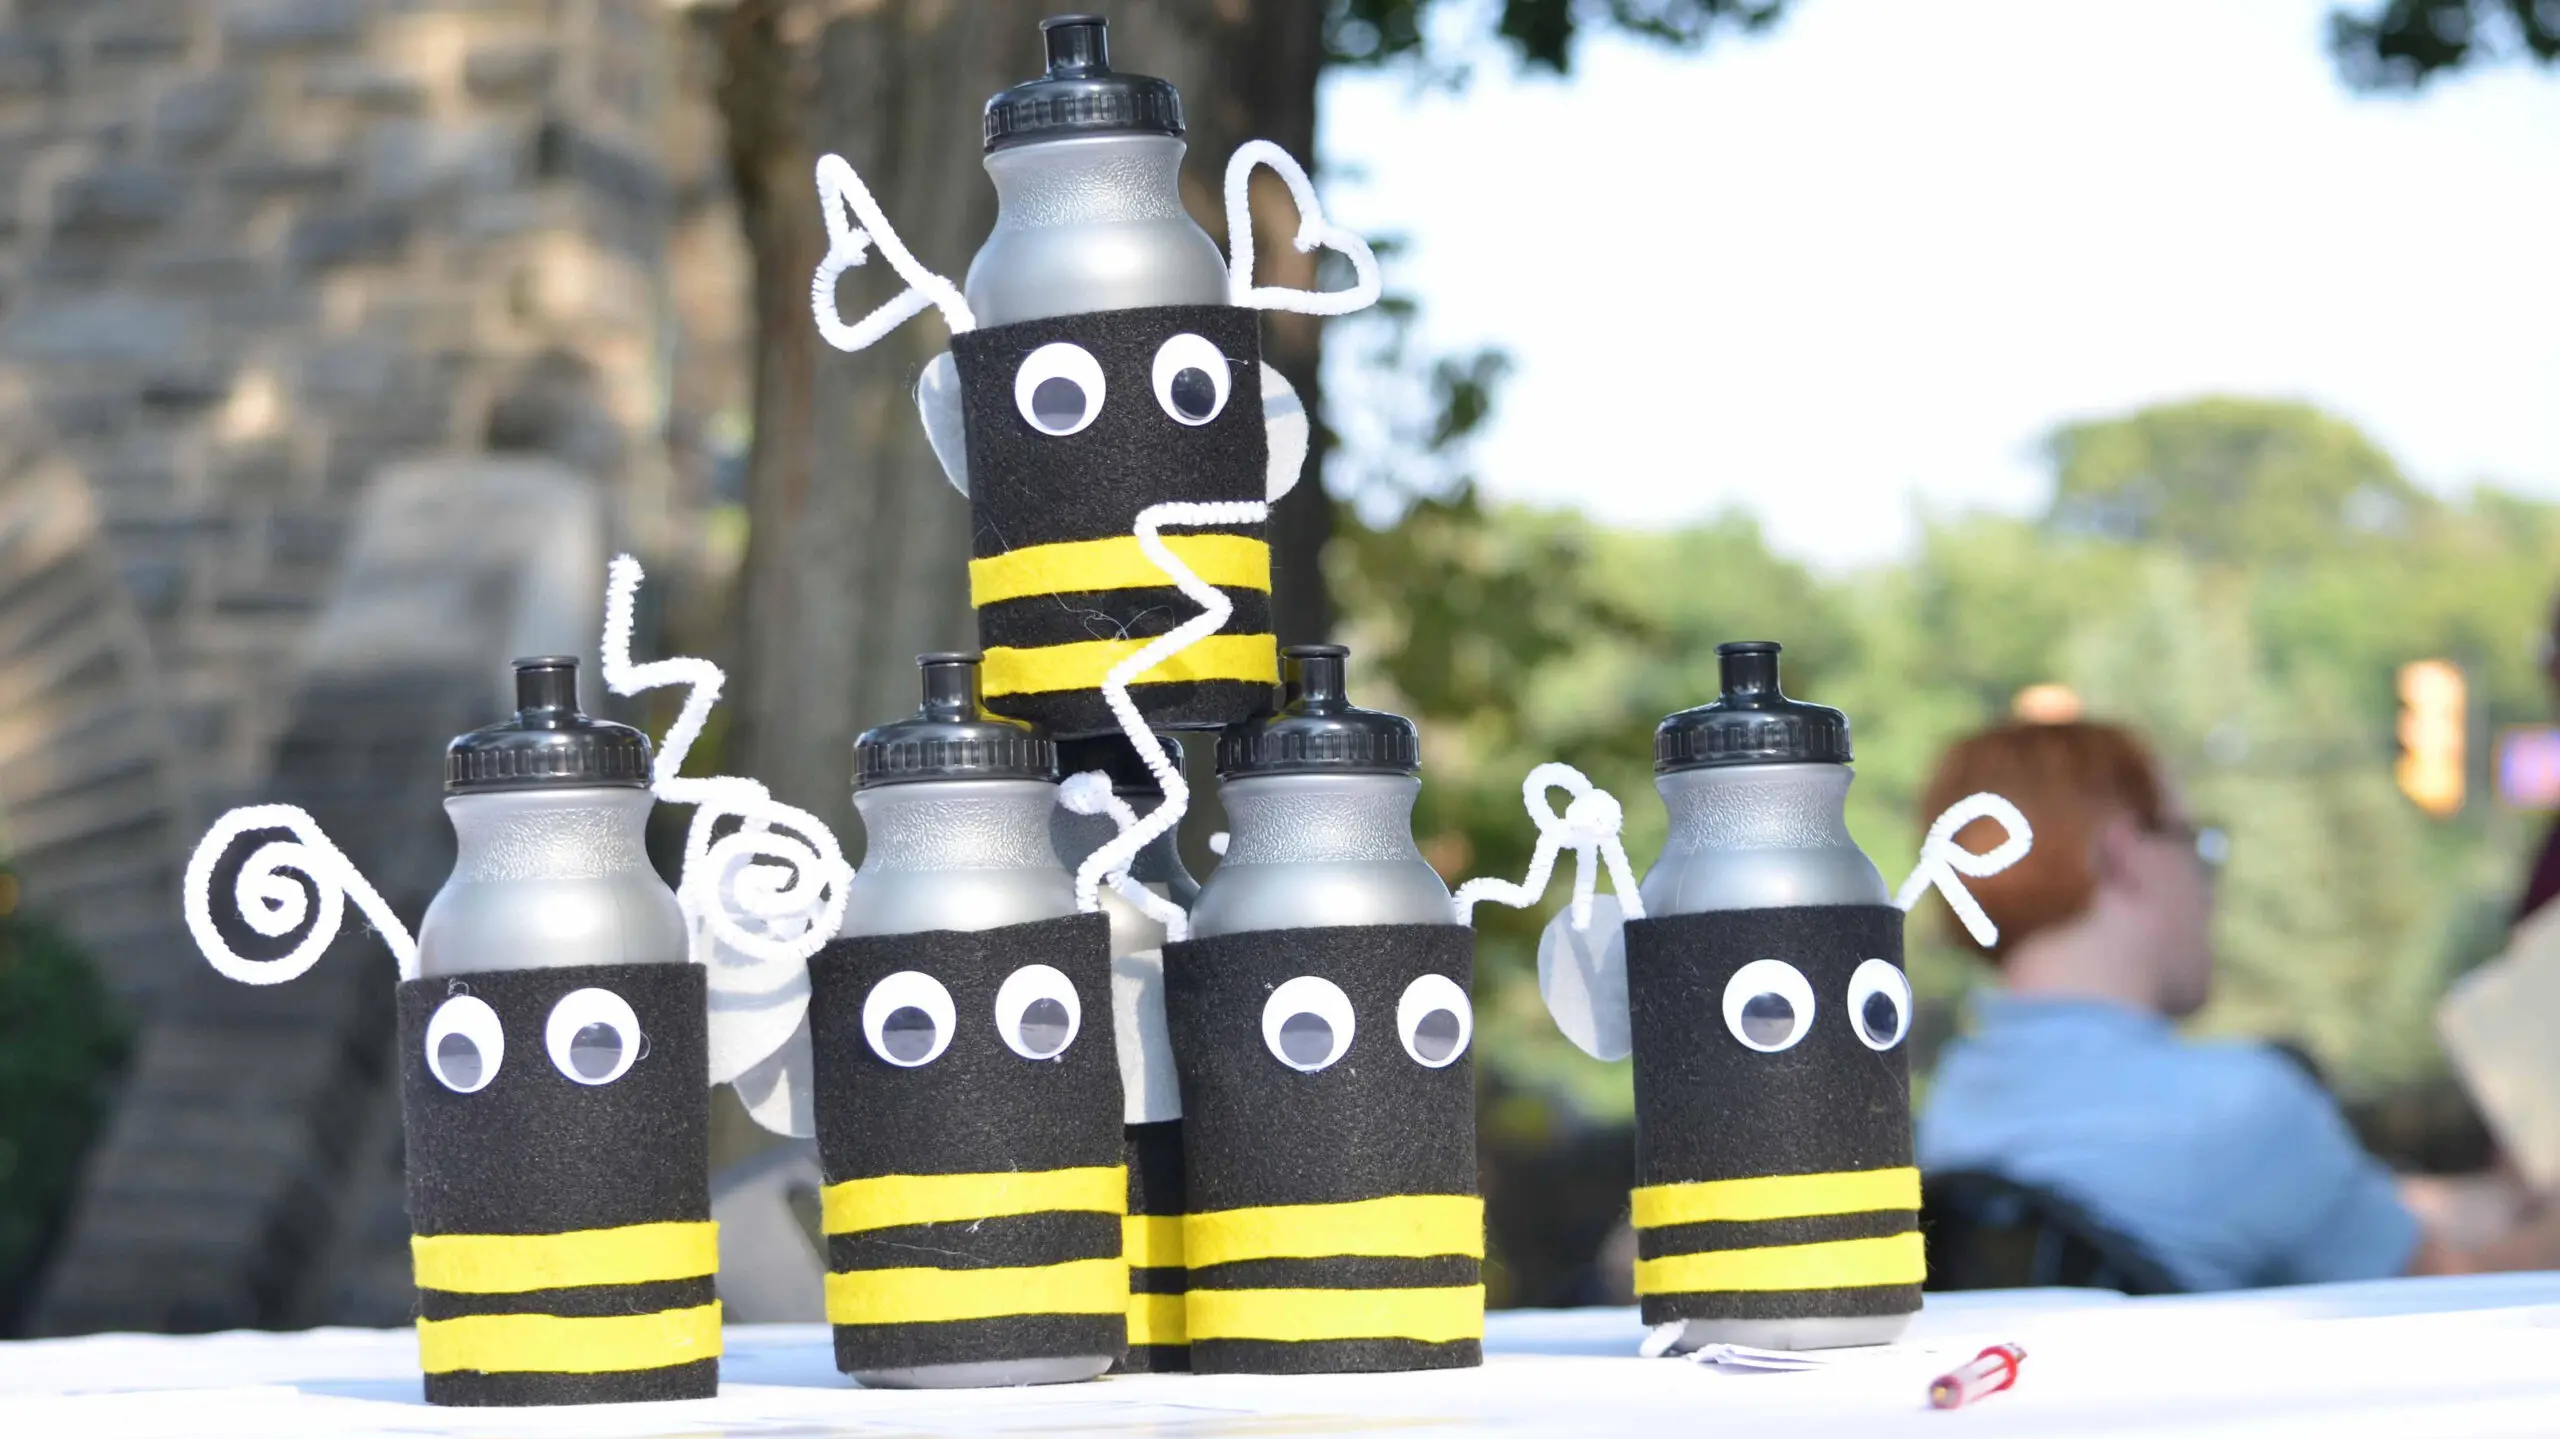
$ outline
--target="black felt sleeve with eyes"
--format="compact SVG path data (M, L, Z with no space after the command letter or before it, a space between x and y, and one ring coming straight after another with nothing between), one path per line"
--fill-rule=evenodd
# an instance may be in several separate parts
M410 1214L417 1234L539 1234L709 1218L706 986L703 969L690 963L575 967L432 977L403 982L397 995ZM546 1049L545 1024L554 1005L574 989L605 988L629 1003L640 1023L646 1050L611 1084L592 1086L565 1078ZM425 1060L425 1036L437 1007L460 992L475 995L496 1010L504 1038L504 1060L485 1088L457 1094L435 1079Z
M1122 1096L1113 1030L1107 919L1092 913L974 932L944 931L836 940L810 962L810 1012L816 1115L822 1170L828 1183L893 1174L981 1173L1119 1165L1122 1161ZM889 1063L871 1050L861 1022L864 999L879 980L902 970L919 970L944 984L954 1002L955 1032L946 1051L930 1063L910 1069ZM1069 976L1081 1008L1077 1037L1055 1060L1028 1060L1008 1048L996 1029L995 998L1006 976L1030 964L1048 964Z
M1245 932L1166 946L1165 964L1168 1019L1182 1093L1187 1209L1194 1212L1276 1205L1331 1203L1409 1194L1477 1193L1472 1052L1437 1070L1415 1062L1405 1051L1395 1023L1398 1002L1409 983L1427 972L1445 975L1464 989L1471 986L1473 931L1458 925L1386 925ZM1301 975L1321 976L1341 987L1353 1006L1354 1036L1348 1051L1331 1067L1308 1074L1285 1065L1265 1046L1264 1003L1281 983Z
M1903 913L1890 905L1733 910L1632 921L1625 928L1637 1127L1637 1185L1908 1166L1913 1161L1906 1044L1871 1050L1853 1029L1846 999L1852 974L1867 957L1901 964ZM1751 1050L1730 1034L1722 1011L1726 983L1743 965L1763 957L1784 960L1804 974L1815 996L1815 1014L1809 1030L1793 1047L1773 1054Z
M1266 496L1268 463L1256 311L1215 305L1156 307L1065 316L992 327L954 336L970 482L974 557L989 558L1029 547L1130 536L1140 511L1167 502L1260 501ZM1198 613L1199 606L1168 581L1160 586L1022 596L976 607L981 646L989 650L1034 650L1089 641L1153 638ZM1018 411L1015 385L1024 360L1045 344L1074 343L1093 356L1104 374L1104 399L1092 423L1075 434L1056 437L1033 427ZM1151 724L1167 728L1216 728L1268 707L1269 675L1136 684L1131 697ZM1167 339L1185 332L1207 339L1227 358L1228 398L1214 418L1195 427L1168 415L1153 388L1154 358ZM1096 687L1007 694L991 686L987 703L999 713L1039 723L1061 738L1113 732L1117 728ZM1268 637L1272 625L1268 590L1227 588L1234 611L1222 634ZM1266 539L1265 523L1170 529L1167 534L1227 533Z

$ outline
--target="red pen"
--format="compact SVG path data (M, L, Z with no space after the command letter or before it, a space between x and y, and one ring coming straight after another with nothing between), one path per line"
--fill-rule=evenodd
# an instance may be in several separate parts
M2019 1345L2006 1344L1988 1347L1969 1362L1933 1381L1929 1390L1929 1404L1936 1409L1954 1409L2010 1387L2015 1383L2026 1351Z

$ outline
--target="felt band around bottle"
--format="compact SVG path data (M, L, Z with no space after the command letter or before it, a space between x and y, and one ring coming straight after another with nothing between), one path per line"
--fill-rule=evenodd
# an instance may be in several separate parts
M1119 1366L1123 1372L1178 1372L1190 1369L1186 1304L1188 1281L1184 1250L1182 1121L1176 1119L1129 1125L1123 1130L1128 1169L1127 1213L1122 1222L1123 1253L1129 1269L1128 1352Z
M1625 930L1637 1107L1637 1181L1630 1209L1637 1240L1635 1287L1646 1324L1677 1320L1885 1316L1916 1311L1926 1267L1918 1225L1919 1175L1912 1163L1907 1074L1908 994L1899 980L1902 913L1888 905L1726 911L1630 921ZM1803 982L1787 1006L1794 1034L1777 1050L1754 1049L1736 1031L1747 1003L1771 989L1762 960L1782 965ZM1878 994L1876 960L1893 968L1883 993L1899 1009L1865 1009ZM1900 1020L1879 1035L1868 1022L1890 1011Z
M1201 1372L1330 1373L1472 1366L1481 1362L1483 1218L1475 1187L1472 1063L1464 1052L1435 1066L1417 1060L1399 1031L1399 999L1427 974L1467 986L1472 974L1472 932L1457 925L1391 925L1252 932L1168 945L1165 968L1168 1017L1184 1100L1186 1206L1182 1238L1188 1294L1183 1317L1194 1369ZM1266 1005L1290 979L1321 978L1347 1000L1351 1035L1330 1064L1309 1073L1280 1060L1266 1038Z
M810 1017L827 1257L826 1304L841 1368L855 1373L929 1365L1117 1355L1126 1344L1130 1289L1122 1232L1128 1182L1122 1154L1121 1098L1109 985L1108 920L1096 913L975 932L946 931L835 940L811 962ZM1050 1058L1027 1058L1003 1039L998 998L1008 977L1037 964L1058 971L1071 987L1078 1017L1069 1043ZM863 1019L866 1000L887 981L913 996L919 975L940 986L950 1005L939 1052L922 1064L900 1065L874 1049Z
M421 978L401 984L397 999L420 1358L428 1401L446 1405L593 1403L704 1397L716 1392L721 1341L716 1227L709 1218L705 977L697 965L671 964L574 967ZM602 1084L570 1076L582 1057L567 1042L607 1032L629 1064ZM597 989L627 1005L636 1033L586 994ZM429 1033L439 1035L443 1078L428 1060ZM457 1050L454 1017L468 1011L477 1022L458 1027L471 1043Z
M972 593L990 709L1044 725L1059 738L1116 731L1098 688L1111 665L1201 612L1133 538L1137 516L1159 503L1262 502L1270 486L1257 315L1231 305L1184 305L1095 312L993 326L954 336L973 526ZM1223 629L1136 680L1129 695L1148 723L1165 728L1216 728L1263 708L1277 676L1266 527L1249 524L1165 537L1172 552L1234 607ZM1159 384L1157 362L1181 335L1195 365L1216 370L1224 401L1200 424L1176 415ZM1043 373L1081 398L1080 423L1063 435L1034 427L1021 408ZM1034 357L1064 353L1064 346L1083 354L1072 377L1041 370Z

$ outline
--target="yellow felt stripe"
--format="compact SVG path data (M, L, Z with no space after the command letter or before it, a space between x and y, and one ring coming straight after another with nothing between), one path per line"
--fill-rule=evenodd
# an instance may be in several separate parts
M822 1227L827 1234L849 1234L911 1224L953 1222L1056 1211L1122 1213L1126 1206L1126 1172L1124 1166L1098 1166L1074 1169L938 1175L894 1175L847 1181L827 1186L822 1191Z
M991 696L1097 689L1113 665L1142 649L1150 639L1080 641L1035 648L987 647L982 664L983 694ZM1274 636L1266 634L1216 634L1201 640L1139 675L1134 684L1227 680L1269 684L1277 682L1277 651Z
M1919 1283L1926 1277L1923 1238L1915 1231L1891 1236L1689 1254L1638 1260L1635 1265L1635 1291L1640 1295L1715 1292L1816 1290Z
M421 1367L425 1372L540 1373L594 1374L662 1368L716 1358L722 1354L721 1306L717 1303L637 1315L571 1318L540 1314L499 1314L417 1321Z
M1267 1207L1195 1213L1185 1216L1183 1261L1192 1268L1249 1260L1321 1258L1345 1255L1418 1258L1441 1256L1483 1257L1484 1248L1483 1200L1473 1195L1412 1195L1342 1203Z
M980 607L1013 599L1054 594L1172 587L1172 577L1145 554L1134 534L1108 538L1030 546L970 562L971 604ZM1267 591L1271 588L1270 549L1265 541L1233 534L1197 533L1161 537L1171 553L1210 586Z
M1480 1285L1443 1288L1194 1290L1187 1295L1186 1323L1189 1341L1252 1340L1292 1342L1349 1339L1404 1339L1433 1343L1482 1338L1484 1326L1484 1288Z
M1130 1215L1123 1218L1122 1231L1125 1262L1132 1268L1156 1268L1181 1267L1185 1264L1184 1217L1177 1215Z
M1128 1342L1132 1345L1179 1345L1188 1343L1186 1317L1186 1296L1179 1294L1134 1294L1130 1296L1128 1314Z
M1043 1266L957 1270L909 1268L828 1273L825 1280L827 1318L836 1325L945 1322L1036 1314L1126 1314L1130 1301L1128 1269L1119 1259L1088 1259Z
M714 1275L718 1269L717 1223L702 1221L654 1223L550 1234L412 1236L414 1277L418 1287L453 1293L506 1294L580 1286L637 1284Z
M1639 1229L1712 1221L1751 1221L1920 1208L1920 1176L1915 1167L1779 1176L1639 1187L1632 1191L1632 1224Z

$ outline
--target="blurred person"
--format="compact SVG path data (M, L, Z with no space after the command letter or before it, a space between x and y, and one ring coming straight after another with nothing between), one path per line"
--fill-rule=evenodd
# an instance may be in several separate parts
M1921 806L1932 817L1968 793L1994 791L2015 803L2032 824L2036 843L2024 862L1968 885L1998 929L1993 984L1974 995L1972 1031L1945 1048L1917 1126L1918 1163L1929 1173L1986 1172L2067 1200L2136 1246L2189 1290L2560 1266L2560 1207L2515 1206L2484 1221L2482 1206L2455 1202L2443 1183L2397 1180L2359 1145L2335 1103L2307 1069L2262 1042L2188 1040L2172 1027L2207 1001L2215 968L2209 935L2221 835L2198 829L2140 741L2116 725L2076 723L2002 725L1960 742L1944 757ZM1983 849L1992 825L1959 841Z

